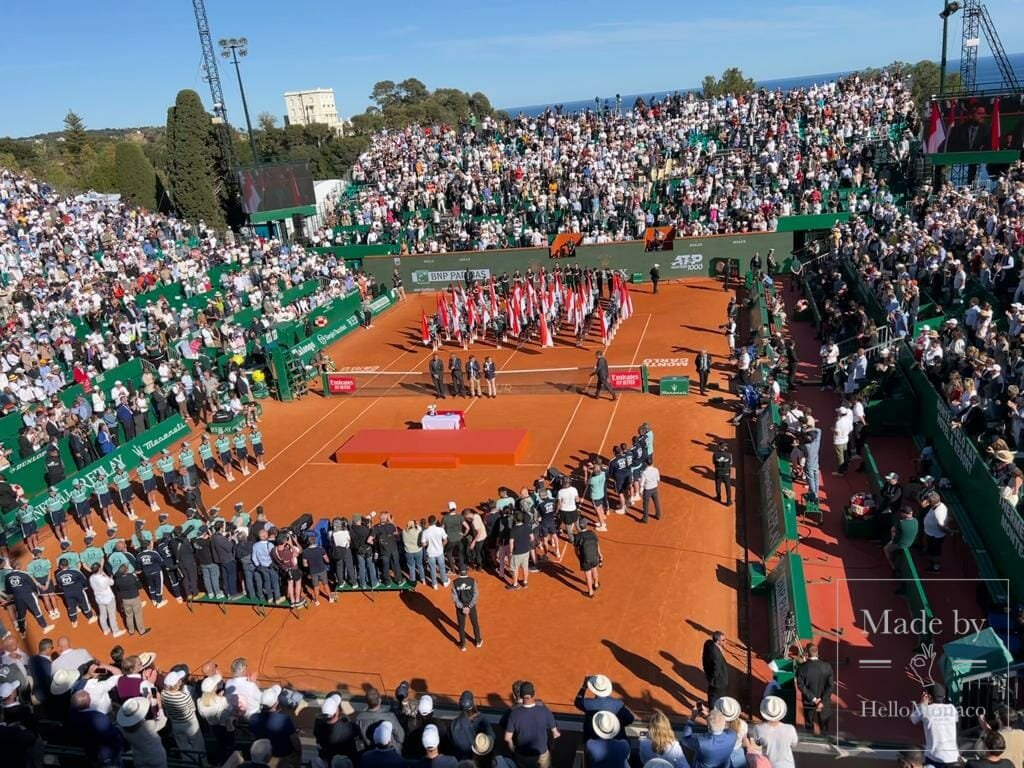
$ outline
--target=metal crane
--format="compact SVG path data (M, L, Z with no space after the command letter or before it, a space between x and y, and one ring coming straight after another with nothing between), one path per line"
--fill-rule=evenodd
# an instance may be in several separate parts
M962 50L960 68L961 83L965 93L969 94L974 93L977 87L977 60L981 34L984 34L1000 72L1004 86L1011 91L1020 92L1021 86L1016 77L987 8L980 0L963 0L961 5L963 13Z
M224 159L229 169L234 165L231 137L224 98L206 12L204 0L192 0L202 51L205 78L209 84L213 104L214 122L217 126L217 133Z

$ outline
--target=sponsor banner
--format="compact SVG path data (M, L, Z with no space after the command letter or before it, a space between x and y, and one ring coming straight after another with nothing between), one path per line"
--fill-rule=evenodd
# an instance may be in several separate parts
M303 365L307 365L312 357L319 351L329 346L340 339L359 326L360 312L358 312L358 304L355 304L351 314L347 317L339 320L317 329L311 336L301 341L290 349L291 353L300 359ZM395 301L396 293L389 291L371 302L371 314L376 315L390 307Z
M673 271L680 271L686 273L701 274L705 272L704 255L699 253L674 254L673 259L668 268Z
M609 372L609 380L613 389L620 390L626 389L640 391L642 390L642 371L638 368L625 371L619 371L613 370Z
M430 284L441 284L445 286L449 283L464 284L466 269L455 269L453 270L413 270L411 283L420 286L426 286ZM471 269L473 280L488 280L491 275L490 269L486 268Z
M689 394L689 378L685 376L669 376L660 378L658 385L659 396L685 396Z
M56 487L60 498L65 504L70 504L70 492L75 480L81 479L89 489L96 474L101 468L108 477L114 473L113 467L115 463L123 464L126 470L130 472L136 468L144 458L151 457L175 443L188 438L190 431L188 424L178 414L158 424L139 437L125 443L111 453L79 472L60 482ZM48 491L33 497L29 502L39 521L45 519L46 504L49 497Z
M356 391L356 382L353 376L346 375L335 373L326 373L327 387L328 394L347 394Z
M688 357L679 357L675 358L647 358L642 361L642 364L650 368L660 368L683 367L689 366L690 360Z

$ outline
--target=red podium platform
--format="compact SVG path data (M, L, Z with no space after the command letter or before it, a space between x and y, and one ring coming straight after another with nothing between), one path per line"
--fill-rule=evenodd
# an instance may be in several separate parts
M393 468L455 468L461 465L517 465L528 443L527 430L394 430L372 429L359 431L336 451L335 460L339 463L364 464L385 464Z

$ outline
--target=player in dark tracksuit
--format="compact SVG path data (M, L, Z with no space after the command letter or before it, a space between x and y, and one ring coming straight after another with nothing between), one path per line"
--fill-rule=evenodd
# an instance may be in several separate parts
M178 577L174 543L168 532L155 545L155 549L161 559L164 571L164 582L171 594L180 602L181 598L181 588Z
M623 455L622 449L618 446L613 446L613 457L608 465L608 474L611 478L619 499L619 505L618 514L626 514L627 500L631 478L628 458Z
M142 580L147 592L153 601L155 606L159 607L164 604L163 587L163 575L164 565L162 557L152 546L147 544L145 549L139 552L136 558L138 568L142 575Z
M71 560L61 557L58 561L58 570L55 578L56 584L63 598L71 625L76 627L78 609L85 616L90 624L95 623L97 619L92 610L86 595L86 589L88 585L86 578L80 569L71 567Z
M37 588L33 579L24 571L20 570L16 562L11 563L12 570L8 572L5 578L3 588L4 593L12 599L15 607L17 629L24 635L26 630L26 624L25 619L26 613L31 613L45 634L53 630L53 625L47 625L39 606L37 598Z
M190 599L199 593L199 575L197 562L192 544L177 527L170 543L181 579L181 585L183 596Z

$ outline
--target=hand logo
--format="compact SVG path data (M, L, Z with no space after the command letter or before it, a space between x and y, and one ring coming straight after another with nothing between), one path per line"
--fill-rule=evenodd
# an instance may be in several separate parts
M909 675L918 681L923 687L927 688L935 683L932 674L934 664L936 656L933 644L929 643L921 647L921 652L916 654L911 657L906 667Z

